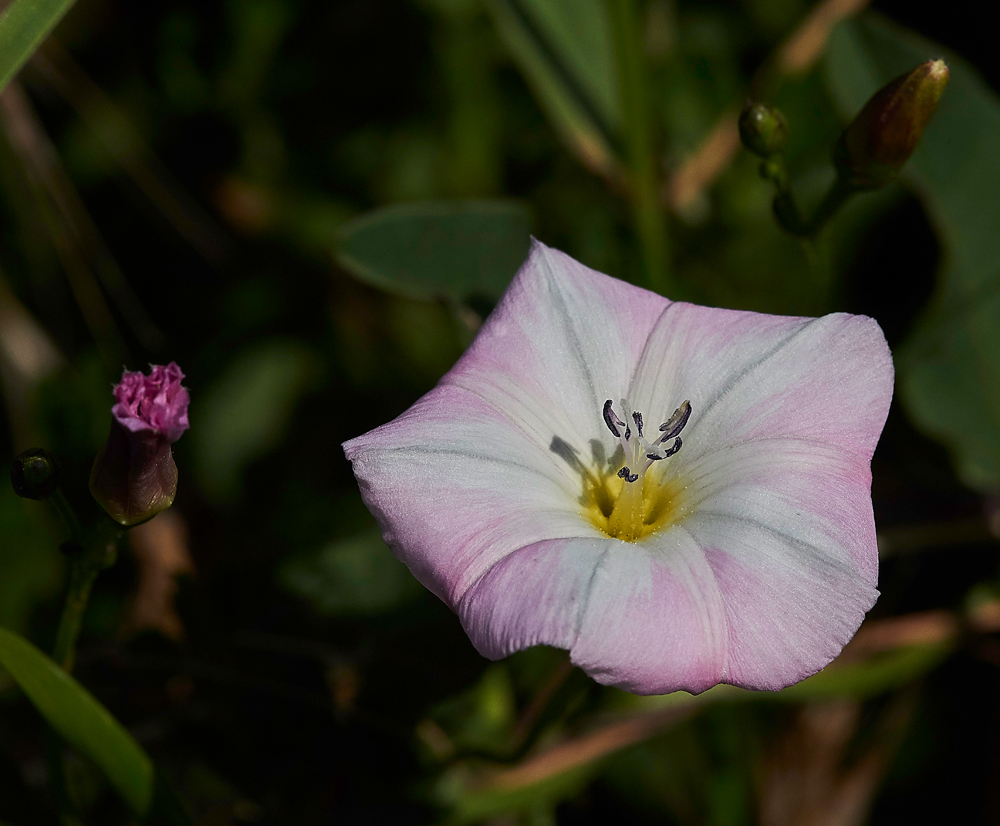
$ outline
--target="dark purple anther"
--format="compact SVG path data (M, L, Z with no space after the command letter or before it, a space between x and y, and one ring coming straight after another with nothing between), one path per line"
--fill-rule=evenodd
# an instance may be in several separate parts
M679 437L675 439L674 445L664 451L664 459L675 454L681 449L682 445L682 441Z
M632 474L628 466L625 466L620 469L617 475L627 482L632 483L638 480L638 474Z
M663 443L679 435L686 425L691 415L691 407L690 402L686 400L678 407L667 421L660 425L659 430L664 434L659 438L659 443Z
M643 421L642 414L637 411L632 414L633 421L636 425L639 437L643 437Z
M609 399L604 403L603 414L604 420L608 428L616 438L620 438L620 432L618 428L624 425L617 417L612 409L613 401Z

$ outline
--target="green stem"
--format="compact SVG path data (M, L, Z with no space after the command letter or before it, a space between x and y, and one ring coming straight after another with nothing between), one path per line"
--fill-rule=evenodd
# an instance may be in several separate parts
M92 587L101 568L92 564L85 558L72 564L69 587L56 637L53 658L56 663L67 672L72 671L75 654L75 645L81 629L83 617L88 603Z
M69 544L75 555L71 567L69 583L53 651L53 660L67 673L72 671L75 657L75 648L93 585L100 571L114 562L116 554L116 544L123 530L105 517L85 531L75 510L61 491L57 489L49 500L62 519L71 537ZM63 745L61 739L51 728L46 728L45 748L50 774L50 781L60 813L60 826L79 826L83 824L67 789L63 761Z
M100 571L113 563L116 557L116 544L123 532L122 528L104 516L84 530L78 515L61 490L57 489L49 500L60 515L70 535L73 557L68 588L58 629L53 654L54 661L67 672L72 670L76 643L93 584Z
M809 237L817 237L827 223L847 200L858 191L855 187L851 186L844 178L838 175L826 194L806 228Z
M653 151L652 126L649 112L646 71L643 62L644 51L635 0L608 0L615 44L624 132L629 170L632 207L642 251L646 286L661 293L666 292L669 285L669 245L666 220L660 205L657 169Z
M80 818L76 806L72 800L67 789L63 758L64 745L62 740L52 727L46 724L44 735L45 752L50 772L49 784L54 790L60 814L60 826L83 826L83 822Z
M61 490L57 488L49 499L54 508L58 513L64 524L73 542L80 543L83 538L83 530L79 519L75 511Z
M776 218L786 231L811 243L815 249L822 246L817 239L828 222L851 196L859 190L838 174L814 214L808 221L803 219L792 192L783 156L778 155L763 162L760 168L760 175L773 183L777 191L774 201L774 210ZM813 256L807 250L807 255Z

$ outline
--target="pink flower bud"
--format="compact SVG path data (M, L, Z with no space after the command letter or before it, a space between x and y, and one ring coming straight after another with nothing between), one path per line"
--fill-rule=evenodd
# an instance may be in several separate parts
M189 393L181 384L184 375L175 362L164 366L152 366L148 377L141 372L124 372L121 381L114 389L116 403L112 408L113 419L108 440L97 455L90 477L90 490L95 498L114 520L124 525L134 525L171 506L176 493L177 473L170 446L188 429Z

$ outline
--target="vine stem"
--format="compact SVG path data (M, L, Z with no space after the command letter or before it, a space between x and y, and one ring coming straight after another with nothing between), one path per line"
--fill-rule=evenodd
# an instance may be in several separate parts
M666 292L670 284L669 267L669 243L666 220L660 204L658 175L653 150L652 126L649 109L646 69L643 62L644 51L635 0L608 0L615 46L623 124L629 173L632 209L643 257L645 286L662 294Z
M116 557L116 544L124 530L105 517L85 531L76 512L61 490L57 489L48 500L61 518L71 538L62 548L71 550L72 560L68 587L53 650L53 659L59 667L68 673L72 671L75 657L75 648L93 585L100 571L113 563ZM84 826L68 790L63 761L63 742L51 727L46 726L45 739L45 751L50 773L50 780L59 810L61 826Z
M94 581L103 566L97 566L82 560L72 563L69 586L56 636L56 640L53 652L53 659L65 672L72 672L75 656L75 646L82 626L82 622Z
M108 519L103 519L86 534L74 539L75 552L70 573L69 583L53 651L53 659L65 671L72 672L75 656L75 648L93 585L100 571L114 563L117 555L117 542L125 530Z

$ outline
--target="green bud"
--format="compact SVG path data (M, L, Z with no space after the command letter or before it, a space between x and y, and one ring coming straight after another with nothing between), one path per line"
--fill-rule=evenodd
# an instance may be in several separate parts
M897 78L875 93L844 132L834 150L834 160L840 174L853 186L860 188L875 188L890 182L913 153L936 109L950 76L948 68L943 60L932 60Z
M749 101L741 112L739 119L739 131L741 142L747 150L762 158L767 159L784 152L788 143L789 134L786 121L780 110L767 104Z
M36 448L22 452L14 459L11 466L11 481L15 492L19 497L41 500L49 498L59 486L59 474L55 459L51 453L44 449Z

